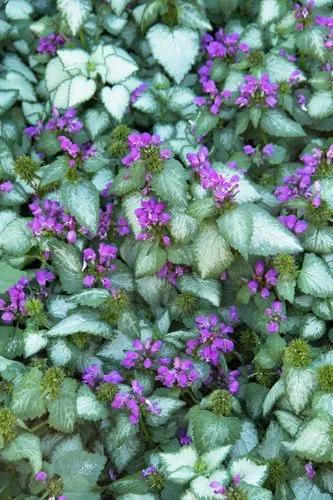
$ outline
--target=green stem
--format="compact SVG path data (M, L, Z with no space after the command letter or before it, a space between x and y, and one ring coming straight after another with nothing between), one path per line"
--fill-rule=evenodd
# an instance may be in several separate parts
M145 423L143 417L140 421L140 427L144 435L146 441L150 443L153 443L152 439L150 435L147 427Z
M35 431L40 429L44 427L44 426L48 424L48 422L49 421L45 420L41 422L30 429L31 432L35 432Z

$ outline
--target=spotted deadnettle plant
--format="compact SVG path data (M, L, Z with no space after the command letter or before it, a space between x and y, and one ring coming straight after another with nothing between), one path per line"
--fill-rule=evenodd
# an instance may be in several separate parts
M332 496L333 424L332 416L333 362L332 352L333 248L332 32L333 22L330 0L226 1L140 0L29 2L22 0L7 0L1 12L0 37L3 41L0 82L0 425L1 499L31 498L117 500L134 498L191 500L204 498L247 499L327 499Z

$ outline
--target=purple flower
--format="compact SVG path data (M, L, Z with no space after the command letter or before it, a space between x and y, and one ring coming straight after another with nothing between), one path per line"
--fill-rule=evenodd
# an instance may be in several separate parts
M164 386L168 387L172 387L177 386L181 388L185 388L193 384L197 380L199 379L199 373L195 369L192 361L188 359L184 359L184 360L177 356L173 360L162 358L160 360L161 366L157 369L157 373L156 380L160 381Z
M161 145L162 141L158 135L152 135L146 132L141 134L137 133L133 133L128 136L128 140L129 152L122 160L122 164L129 168L133 163L139 160L147 158L151 156L158 156L160 159L162 161L171 157L173 153L168 149L161 149Z
M187 272L188 272L188 268L186 266L180 265L176 265L170 262L171 261L166 261L166 262L162 267L156 274L159 278L163 279L175 287L176 287L177 283L177 279L181 277Z
M286 320L286 316L282 313L282 302L276 300L272 302L271 307L267 308L266 307L265 314L269 319L269 320L266 324L266 329L268 333L277 333L279 329L280 322Z
M247 285L250 294L254 295L258 293L265 299L269 297L271 290L276 284L278 275L277 271L273 268L267 269L264 261L258 260L255 264L254 268L254 272L251 280L248 280Z
M0 183L0 193L7 193L11 192L14 187L14 186L11 181L7 181Z
M80 147L79 145L74 143L69 139L65 136L58 136L58 139L61 149L69 154L70 157L75 158L79 155L80 151Z
M83 278L83 283L86 288L92 288L96 282L96 278L92 275L88 275Z
M296 215L291 214L289 215L282 215L278 217L278 218L283 225L296 234L301 234L306 231L308 227L308 223L304 220L298 219Z
M115 385L120 383L124 380L122 376L118 371L114 370L113 371L103 376L103 381L107 383L110 383Z
M116 229L117 233L121 236L125 236L131 233L130 229L129 224L126 218L122 216L120 216L116 224Z
M111 407L116 410L126 410L129 414L129 421L134 425L138 424L141 416L141 410L157 415L159 414L161 410L150 402L150 401L143 396L143 388L137 380L133 380L131 384L132 386L132 392L124 393L117 393L114 398L111 404Z
M171 215L165 211L166 205L164 202L160 202L154 198L149 198L151 199L141 201L141 207L135 210L135 214L138 220L143 231L136 238L141 240L150 239L154 237L154 229L162 227L169 223L171 219ZM163 242L163 235L161 235L162 241L165 245L166 242Z
M40 120L38 121L37 121L36 125L27 127L24 129L24 133L29 137L33 139L38 139L42 132L44 128L43 122Z
M186 344L186 354L193 356L195 354L201 359L216 366L220 365L220 353L224 354L230 352L234 349L234 342L227 337L233 333L233 327L220 322L218 317L213 314L207 316L197 316L195 320L199 335L193 339L188 340Z
M6 324L10 324L14 321L15 317L14 313L10 312L11 311L7 311L1 314L1 320Z
M162 341L158 340L154 341L149 337L144 343L140 339L136 339L132 341L133 346L134 350L125 352L125 356L121 363L124 367L128 368L132 368L151 369L155 366L156 362L156 355L162 347Z
M263 155L266 156L270 157L271 156L274 154L274 145L270 143L270 144L265 145L263 149L262 150Z
M244 153L247 155L251 155L255 154L256 150L253 146L249 145L245 145L243 148Z
M101 375L100 368L97 364L93 364L84 369L84 371L82 377L82 381L90 387L95 387L99 382L101 378Z
M149 88L149 85L147 83L143 83L134 89L134 90L131 94L130 100L132 104L136 102L141 95Z
M227 491L226 488L217 481L212 481L209 485L212 489L215 494L225 495L226 491Z
M187 433L187 428L185 427L179 427L177 431L177 437L180 444L182 446L186 445L190 445L192 443L192 439Z
M309 480L313 480L316 474L316 472L311 462L309 462L305 464L304 467L306 474L306 475Z
M48 477L47 473L43 471L40 471L36 473L35 476L36 481L41 482L42 482L46 481Z
M37 281L40 286L45 287L47 283L47 282L51 282L55 280L55 276L52 272L47 269L41 269L37 271L36 270L35 277Z
M157 468L154 466L150 466L147 468L142 470L141 473L144 478L146 478L153 474L155 474L157 472Z
M42 54L55 55L59 47L65 44L66 40L63 35L56 33L52 33L52 34L42 37L39 39L38 44L37 51Z
M267 73L261 75L260 80L251 75L244 76L245 83L240 86L240 95L235 102L239 107L248 107L254 105L260 105L272 108L278 104L278 92L279 88L278 84L271 82Z

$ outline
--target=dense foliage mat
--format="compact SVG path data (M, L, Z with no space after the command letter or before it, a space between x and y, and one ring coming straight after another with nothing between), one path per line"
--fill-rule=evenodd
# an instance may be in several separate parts
M333 494L333 194L333 0L138 0L0 0L0 35L2 56L0 81L0 499L118 500L208 500L216 498L231 500L329 500Z

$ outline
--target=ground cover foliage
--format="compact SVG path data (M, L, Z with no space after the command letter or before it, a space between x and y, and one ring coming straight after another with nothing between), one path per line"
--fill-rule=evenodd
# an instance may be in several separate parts
M72 500L127 499L329 500L333 494L333 226L333 112L332 69L333 27L332 0L196 0L1 0L0 21L1 56L0 81L0 495L2 500L45 499Z

